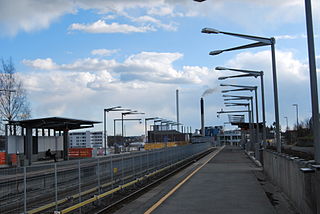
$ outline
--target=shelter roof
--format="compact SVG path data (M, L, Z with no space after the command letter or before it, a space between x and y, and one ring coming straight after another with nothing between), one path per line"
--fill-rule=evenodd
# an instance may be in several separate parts
M24 128L36 128L53 129L59 131L69 130L78 129L89 128L93 127L94 124L100 123L102 122L95 121L76 119L67 118L59 117L48 117L46 118L41 118L24 120L16 121L9 121L10 126L11 125L15 125L20 126Z

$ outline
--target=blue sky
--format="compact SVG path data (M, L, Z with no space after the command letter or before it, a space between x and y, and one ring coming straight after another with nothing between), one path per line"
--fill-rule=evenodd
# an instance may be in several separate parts
M208 35L200 33L202 28L210 27L222 30L266 37L273 37L277 38L276 51L279 86L280 116L281 126L285 127L285 116L289 117L289 124L292 128L295 121L295 110L292 104L298 102L300 121L311 116L307 47L303 0L264 1L246 0L209 0L199 3L188 0L126 0L110 1L96 0L92 1L78 0L71 1L61 0L44 1L28 0L0 0L0 57L7 59L12 56L19 76L24 82L31 104L33 117L62 116L103 121L103 108L119 105L146 113L146 116L155 116L175 120L175 90L180 88L180 114L181 122L193 128L199 128L199 100L205 89L216 88L215 92L205 97L206 107L206 125L221 125L227 121L227 115L216 118L216 112L222 108L228 110L223 105L220 83L217 78L231 73L214 71L215 66L220 66L265 71L267 123L271 124L274 120L270 49L265 47L225 53L214 57L207 55L211 50L227 48L251 42L242 39L220 35ZM319 3L314 1L313 10L316 46L319 46ZM128 134L143 134L143 125L130 122L126 125ZM252 79L225 80L226 83L257 85L259 81ZM108 126L112 128L112 118L119 118L118 113L111 113L109 119ZM316 54L320 55L317 47Z

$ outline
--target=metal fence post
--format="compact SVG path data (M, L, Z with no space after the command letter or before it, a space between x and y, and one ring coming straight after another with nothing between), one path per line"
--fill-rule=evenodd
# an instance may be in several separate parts
M149 150L147 150L147 174L149 171Z
M98 158L97 161L97 172L98 186L98 193L100 196L101 191L101 187L100 174L100 158Z
M81 162L79 159L78 164L78 178L79 186L78 184L79 190L79 203L81 203ZM79 209L79 213L81 213L81 206Z
M136 178L135 169L135 159L134 161L135 156L133 154L132 159L132 166L133 170L132 168L133 172L134 180Z
M58 186L57 177L57 165L55 162L54 166L54 170L55 182L55 210L58 211L58 188L57 184Z
M113 175L113 165L112 156L110 156L110 171L111 175L110 173L111 183L111 187L113 190L113 178L114 180Z
M139 176L141 172L142 174L142 155L140 155L140 169Z
M27 214L27 185L26 187L27 183L27 173L26 166L24 166L24 213Z
M121 160L121 172L122 182L122 186L124 183L124 162L123 164L124 160L123 155L122 153L121 157L122 155Z

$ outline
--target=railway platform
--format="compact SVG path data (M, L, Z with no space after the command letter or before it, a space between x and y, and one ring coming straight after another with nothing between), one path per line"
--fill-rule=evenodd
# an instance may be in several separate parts
M199 213L222 214L229 213L242 214L240 213L252 214L293 213L289 207L290 207L284 199L273 200L270 196L270 194L261 183L257 174L262 172L262 168L258 167L245 155L244 151L237 147L226 146L222 149L209 155L195 164L169 180L165 182L153 190L126 205L115 213L120 214L130 213L161 214L173 213L176 214L190 214ZM275 208L275 200L279 203L280 208Z

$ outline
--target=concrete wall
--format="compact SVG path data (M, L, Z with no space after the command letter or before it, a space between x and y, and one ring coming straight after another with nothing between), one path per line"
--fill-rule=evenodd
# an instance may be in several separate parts
M319 178L320 175L318 166L312 161L305 161L305 160L268 150L264 150L263 155L264 166L264 171L267 176L274 184L280 188L293 203L300 213L307 214L320 213L319 206L317 210L317 195L320 200L320 185Z

